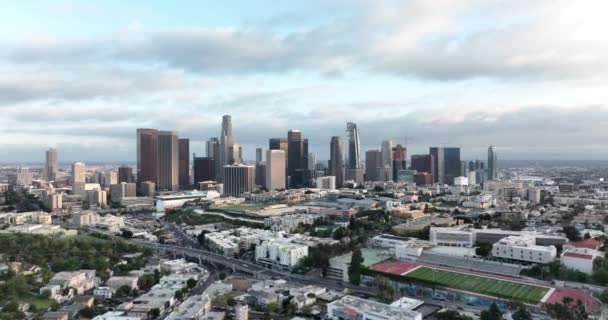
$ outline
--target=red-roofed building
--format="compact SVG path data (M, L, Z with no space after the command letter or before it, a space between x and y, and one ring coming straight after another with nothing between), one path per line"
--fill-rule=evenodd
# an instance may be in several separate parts
M593 296L590 292L581 290L566 288L556 288L553 292L549 297L545 303L551 304L556 303L562 304L565 297L573 298L572 299L575 304L579 299L585 306L587 311L591 313L600 310L602 306L601 302Z
M562 265L570 269L573 269L590 275L593 271L593 263L594 259L603 257L604 253L600 251L583 247L583 248L569 246L566 247L561 255L560 260Z
M575 242L568 242L562 246L564 247L562 248L566 249L570 247L573 248L583 248L587 249L598 250L601 246L602 243L600 241L593 239L586 239L588 240L584 240Z

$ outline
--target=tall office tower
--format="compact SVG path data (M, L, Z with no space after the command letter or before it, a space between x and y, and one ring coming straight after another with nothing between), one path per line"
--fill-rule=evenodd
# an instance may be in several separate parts
M230 115L224 115L222 119L222 124L220 138L219 162L220 168L231 163L233 155L230 154L231 150L233 153L233 145L232 124ZM223 181L223 175L224 171L222 168L219 173L221 174L217 177L219 181Z
M193 164L193 170L194 186L198 185L199 182L210 181L214 181L216 177L215 164L215 160L211 157L194 157Z
M240 144L234 144L228 149L229 157L229 164L240 164L244 163L244 161L242 155L242 148Z
M475 170L484 170L484 168L485 166L483 161L481 160L475 160Z
M288 130L288 151L287 168L289 187L302 187L307 186L309 182L308 165L308 139L302 139L301 131L297 130Z
M178 139L178 181L180 186L186 186L190 185L190 162L189 139L185 138L181 138L183 139Z
M266 170L267 166L265 162L261 162L255 165L255 184L258 186L266 186ZM283 175L285 178L285 173Z
M261 148L256 148L256 165L262 162L264 162L264 158L263 155L264 151L263 148L259 147Z
M286 158L286 166L285 164L286 172L286 180L287 182L287 177L288 159L289 155L288 148L288 140L285 138L270 138L269 141L269 150L282 150L285 152Z
M148 181L155 182L158 169L157 167L158 155L158 130L153 129L139 128L137 131L137 182L139 187L143 181Z
M239 164L234 165L227 165L223 167L224 185L224 196L241 197L246 192L253 192L255 185L255 166Z
M347 123L348 146L347 157L348 155L347 164L347 168L352 169L357 169L361 168L360 149L360 142L359 131L356 124L351 122Z
M220 152L220 143L218 138L214 137L211 137L206 143L206 153L207 157L212 158L214 159L215 173L215 179L217 179L221 176L221 172L223 169L219 160Z
M344 172L343 153L342 142L339 136L332 136L330 143L330 157L329 176L335 176L335 183L337 188L341 188L344 183Z
M367 150L366 153L365 163L366 181L379 181L378 173L378 169L383 167L382 160L382 152L379 150Z
M135 182L134 180L133 171L131 167L125 166L121 166L118 170L118 183L126 182L127 183L131 183Z
M396 146L392 148L392 158L393 156L392 165L392 173L393 179L394 181L398 181L398 175L397 173L401 170L405 170L407 169L406 158L406 148L401 145L402 144L397 144Z
M118 184L112 184L109 186L110 192L110 197L112 201L117 202L121 200L122 198L131 197L135 197L136 195L136 184L132 183L122 183Z
M427 173L433 176L435 172L434 169L434 159L433 155L429 154L424 154L422 155L412 155L411 158L410 169L415 170L419 173Z
M109 185L118 183L118 177L116 173L117 172L109 171L105 171L107 172L103 172L102 176L101 183L103 187L108 187Z
M496 148L495 146L490 146L488 149L488 153L487 172L487 179L490 180L495 180L497 177L497 160L498 162Z
M219 157L219 145L220 145L219 141L217 137L213 137L206 141L206 156L211 158L218 159Z
M157 168L158 166L156 185L160 190L166 190L175 191L179 190L178 169L179 149L177 132L173 131L158 131L158 145Z
M46 167L45 165L46 175L47 181L55 181L57 177L58 166L57 155L57 151L55 148L51 148L46 151Z
M474 171L476 170L475 163L474 161L469 161L468 164L468 169L470 173L470 171Z
M468 162L466 161L461 161L460 166L460 176L462 176L467 177L468 171Z
M285 152L281 150L268 150L266 154L266 171L265 186L268 191L279 190L285 189Z
M386 141L382 141L381 149L382 155L382 167L387 170L388 170L388 180L392 180L392 166L393 154L392 149L393 149L391 140L384 140Z
M308 156L308 165L307 170L308 168L310 182L309 184L310 186L314 185L314 182L317 176L317 174L315 166L317 162L317 158L316 153L309 153Z
M432 154L433 160L433 166L434 174L433 178L435 183L441 184L445 184L445 178L444 147L430 147L429 152L431 156Z
M446 184L453 185L455 178L461 175L461 165L460 152L460 148L450 147L444 147L444 159L445 181Z
M322 177L318 177L316 180L316 188L324 190L335 190L336 188L335 176L324 176Z
M154 197L156 188L155 183L150 181L143 181L140 188L141 195L145 197Z
M72 193L80 196L84 198L86 196L85 189L86 181L85 164L81 162L76 162L72 164Z

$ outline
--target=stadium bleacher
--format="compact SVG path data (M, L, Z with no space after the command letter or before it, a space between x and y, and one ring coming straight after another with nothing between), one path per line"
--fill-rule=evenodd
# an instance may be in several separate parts
M480 271L491 274L513 276L518 276L522 266L517 265L475 258L451 256L442 254L424 252L417 260L419 262L427 263L440 266L459 268L474 271Z

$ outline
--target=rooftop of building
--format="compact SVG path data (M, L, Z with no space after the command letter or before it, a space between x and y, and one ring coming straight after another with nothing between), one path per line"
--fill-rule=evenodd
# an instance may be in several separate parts
M363 312L373 314L386 319L414 319L420 316L418 312L413 311L365 299L347 295L339 300L332 302L331 305L343 308L354 308Z

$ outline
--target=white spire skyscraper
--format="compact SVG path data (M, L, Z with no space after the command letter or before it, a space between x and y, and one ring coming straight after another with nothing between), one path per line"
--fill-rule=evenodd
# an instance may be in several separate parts
M352 169L358 169L361 167L360 160L360 142L359 131L356 124L348 121L347 126L348 143L347 164L347 168Z
M230 164L233 157L233 145L232 124L230 115L224 115L222 119L222 124L220 138L220 148L219 163L221 169L224 166ZM223 176L224 170L220 170L220 175L218 178L219 181L223 181Z

